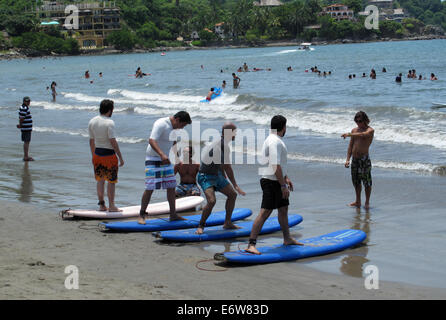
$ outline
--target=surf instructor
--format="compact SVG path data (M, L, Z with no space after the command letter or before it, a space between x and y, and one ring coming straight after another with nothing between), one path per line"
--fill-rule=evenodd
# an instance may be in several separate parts
M360 208L361 206L361 182L364 186L366 198L364 208L367 210L371 207L369 203L372 189L372 179L371 172L372 166L369 154L369 149L374 137L374 129L369 126L370 121L366 113L362 111L360 111L355 114L354 120L357 126L358 127L352 129L350 133L344 133L341 137L345 139L351 137L347 152L347 158L344 166L347 168L351 167L352 182L355 189L356 199L355 201L348 206ZM352 158L352 162L350 164L350 158Z
M145 190L143 194L141 202L140 215L138 221L139 224L145 224L145 218L149 215L146 211L150 201L153 191L157 189L166 189L167 193L167 199L169 203L170 213L170 221L183 220L183 218L176 213L175 201L176 179L173 165L169 159L170 148L174 148L174 152L177 157L175 143L170 138L172 131L176 129L182 129L187 125L192 123L190 116L186 111L180 111L173 116L158 119L154 124L150 135L149 142L146 152L145 171Z
M258 215L253 224L246 253L261 254L256 248L256 240L265 222L271 214L274 209L278 209L278 220L283 233L284 245L304 245L298 242L290 236L288 221L288 211L290 191L293 191L293 185L287 174L287 148L282 139L285 135L286 131L286 118L280 115L275 115L271 121L271 132L263 144L262 151L263 156L269 165L267 169L263 172L260 183L263 193L260 213Z

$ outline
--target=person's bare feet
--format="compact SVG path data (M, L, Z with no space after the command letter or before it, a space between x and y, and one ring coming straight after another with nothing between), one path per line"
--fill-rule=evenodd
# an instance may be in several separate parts
M369 203L365 203L364 208L366 209L364 210L369 210L370 208L370 207Z
M31 157L26 157L28 158L23 158L23 161L33 161L35 160Z
M99 207L98 211L108 211L108 209L105 205L105 202L103 201L99 201Z
M108 210L110 212L122 212L123 210L118 208L115 206L110 206Z
M288 240L284 240L284 245L295 245L304 246L304 244L295 240L295 239L292 238Z
M259 255L261 254L256 248L254 245L248 245L248 247L249 248L245 249L245 252L254 254Z
M172 221L186 220L188 220L176 214L174 215L170 215L170 216L169 220Z
M360 208L361 206L360 202L359 204L356 202L354 202L352 203L347 206L352 207Z
M140 215L137 221L139 223L137 224L145 225L146 223L146 218L149 216L145 214L146 215Z
M198 227L195 233L195 234L200 235L204 233L204 229L200 227Z
M223 225L223 229L229 230L232 229L240 229L242 228L236 225L231 222L230 223L226 223Z

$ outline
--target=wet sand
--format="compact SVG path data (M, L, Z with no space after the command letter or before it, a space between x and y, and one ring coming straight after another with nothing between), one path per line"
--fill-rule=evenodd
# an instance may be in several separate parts
M258 300L275 299L446 299L446 290L381 281L379 290L365 290L364 279L326 273L295 263L283 263L243 267L216 265L212 260L212 255L202 249L200 244L184 245L167 245L158 243L150 234L108 234L97 232L97 221L62 221L55 212L50 212L20 203L1 201L0 225L2 230L0 234L0 299L253 299ZM64 285L66 277L65 266L74 265L79 269L79 289L67 290Z

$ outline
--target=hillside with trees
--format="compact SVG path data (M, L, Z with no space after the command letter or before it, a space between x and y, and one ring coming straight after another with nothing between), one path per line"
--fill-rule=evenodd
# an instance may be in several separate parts
M134 48L151 48L163 46L184 46L186 40L194 40L191 45L200 46L231 44L240 44L261 45L267 41L294 40L310 41L314 39L331 41L339 39L368 40L384 38L403 38L415 35L421 35L429 32L428 25L436 26L435 33L442 32L441 27L446 28L446 3L439 0L397 0L393 3L395 8L403 7L411 16L400 23L393 21L381 21L379 30L367 30L364 26L365 17L356 14L363 10L367 1L357 0L334 1L328 0L282 0L283 5L275 7L265 7L255 6L252 0L117 0L116 4L121 8L121 30L113 32L106 42L120 50L130 50ZM37 2L33 0L0 0L0 30L8 32L9 40L0 34L0 49L15 47L46 53L52 52L67 54L77 54L80 48L73 40L56 29L40 29L38 20L32 10ZM341 2L349 6L355 13L355 20L338 21L320 14L323 7L336 2ZM216 35L214 26L223 22L224 38ZM191 39L191 35L194 31L198 33L200 39ZM65 4L75 4L77 1L64 1Z

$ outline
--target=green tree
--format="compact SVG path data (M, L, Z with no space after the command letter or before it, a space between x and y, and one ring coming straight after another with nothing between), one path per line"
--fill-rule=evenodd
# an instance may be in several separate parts
M136 43L136 40L134 34L128 29L124 28L121 30L112 32L107 38L107 42L112 45L118 50L129 50L133 49Z

